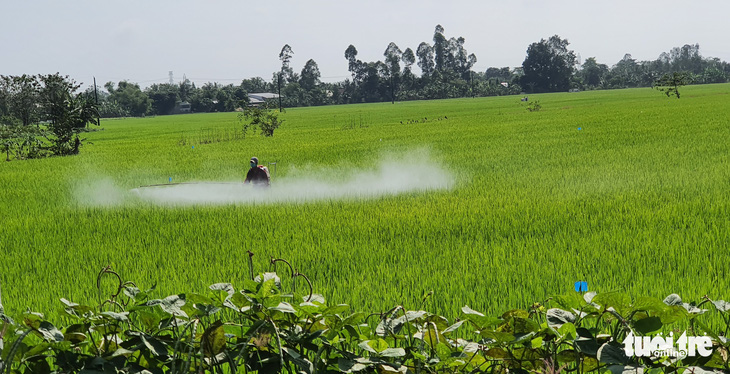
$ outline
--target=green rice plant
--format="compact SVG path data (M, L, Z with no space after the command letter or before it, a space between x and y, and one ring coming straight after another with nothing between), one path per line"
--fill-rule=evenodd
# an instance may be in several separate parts
M685 86L682 99L671 102L649 89L530 95L545 105L539 113L529 113L512 97L503 97L301 108L291 109L280 116L286 121L273 138L256 136L217 142L178 145L182 133L194 138L204 130L216 135L240 126L235 112L102 120L103 131L88 133L89 143L81 154L71 157L13 161L0 163L0 281L6 313L16 314L29 308L60 317L56 301L62 296L83 304L95 303L98 296L81 285L94 283L93 270L109 264L145 289L157 284L159 293L171 294L182 287L199 289L215 282L239 283L248 277L247 263L236 260L248 251L260 254L253 257L256 268L269 267L270 256L289 259L319 287L326 298L351 305L356 310L384 311L395 305L418 305L426 291L435 291L426 306L452 319L465 304L487 313L528 305L571 289L576 280L586 280L590 290L662 297L673 291L695 301L706 295L727 296L724 280L730 271L725 259L730 241L728 144L730 108L724 104L730 85ZM334 185L354 174L373 175L381 163L426 147L430 163L452 176L450 188L409 191L384 195L261 204L237 203L169 206L138 199L129 191L143 185L183 182L242 182L251 156L278 164L273 184L305 175L326 175ZM350 118L367 118L367 127L341 128ZM419 118L430 120L406 125L401 121Z

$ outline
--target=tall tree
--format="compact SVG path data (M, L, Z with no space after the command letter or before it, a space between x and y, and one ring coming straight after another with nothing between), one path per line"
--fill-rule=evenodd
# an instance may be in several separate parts
M37 105L39 98L40 85L36 76L28 75L19 76L0 76L0 116L6 115L14 117L20 120L23 125L26 126L37 122L39 117L39 109Z
M610 69L610 83L614 88L633 87L637 87L642 84L643 66L633 59L631 54L625 54L623 58L615 65Z
M416 78L412 71L411 66L415 63L416 59L414 52L411 48L406 48L401 57L401 59L404 64L402 75L402 90L410 90L413 88Z
M576 59L575 53L567 48L569 44L568 39L561 39L558 35L554 35L547 40L541 38L540 42L532 43L527 50L527 56L522 65L524 73L521 79L521 83L523 87L527 87L534 92L549 92L566 91L569 89Z
M433 73L434 69L434 50L432 46L425 42L421 42L418 47L416 53L418 57L418 65L422 72L422 76L429 76Z
M179 99L179 90L177 85L166 83L161 84L153 84L144 91L150 99L153 113L157 115L164 115L171 114L175 106Z
M394 103L398 85L400 82L400 65L401 57L403 53L399 47L394 42L390 42L384 53L385 59L385 77L388 82L391 100Z
M411 48L407 48L403 53L401 57L402 60L405 65L404 70L404 74L411 71L411 66L415 63L416 59L413 51Z
M299 83L301 87L305 90L310 91L316 89L320 83L320 79L321 75L317 63L313 59L309 59L306 63L301 72Z
M354 83L358 84L362 77L363 64L357 57L358 52L354 45L349 45L345 52L345 57L348 62L348 70L352 74Z
M657 89L665 93L670 98L673 94L678 99L680 98L680 94L678 90L679 87L689 84L692 80L689 73L685 72L674 72L670 74L666 74L657 80L654 84L653 88Z
M89 123L97 125L99 114L94 103L83 95L75 93L80 86L70 79L59 74L39 75L39 81L42 87L39 92L40 104L43 109L43 118L48 122L48 128L53 135L52 142L52 152L56 155L78 154L82 141L79 135Z
M443 34L445 29L439 24L435 28L433 39L434 45L433 47L435 56L435 69L438 71L444 71L448 63L449 43Z
M301 96L299 105L321 105L325 103L325 98L326 96L325 91L320 80L321 75L317 64L313 59L309 59L306 63L302 70L299 82L300 90L299 96Z
M143 116L151 110L151 101L145 93L140 88L138 84L125 81L120 81L116 87L113 82L107 82L104 86L110 94L109 99L111 101L115 101L132 116Z
M285 44L282 49L279 55L279 59L281 60L282 64L280 72L282 79L286 79L286 82L292 82L294 73L293 70L290 66L290 61L293 55L293 52L291 48L288 44Z
M600 86L608 72L608 68L607 65L598 63L595 57L588 57L582 65L582 68L579 75L582 78L583 84L589 87L595 88Z
M187 79L184 74L183 76L183 80L179 85L179 97L181 101L185 101L189 102L192 94L195 89L195 85L191 83L189 79Z

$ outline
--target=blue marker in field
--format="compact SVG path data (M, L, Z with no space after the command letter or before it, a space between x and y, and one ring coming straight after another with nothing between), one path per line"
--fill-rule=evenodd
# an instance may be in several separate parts
M194 149L194 146L192 146L192 149Z
M582 130L581 126L580 128L579 126L578 130Z
M574 287L576 292L587 292L587 287L588 289L587 282L585 281L577 281L576 283L575 281Z
M173 181L172 180L171 176L170 178L169 176L169 182Z

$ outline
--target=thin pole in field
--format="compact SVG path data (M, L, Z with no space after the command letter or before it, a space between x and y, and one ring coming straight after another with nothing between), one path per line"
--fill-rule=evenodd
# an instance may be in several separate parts
M97 107L97 112L98 110L98 101L97 86L95 77L93 77L94 87L94 89L95 103ZM100 116L97 116L97 124L100 125ZM88 124L87 122L87 126L88 128Z
M282 110L281 89L281 72L279 72L277 82L278 80L278 91L279 111L281 114Z

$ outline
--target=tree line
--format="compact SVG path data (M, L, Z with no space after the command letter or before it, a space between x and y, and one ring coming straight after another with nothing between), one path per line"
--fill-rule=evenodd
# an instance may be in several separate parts
M154 84L143 89L135 82L107 82L103 87L92 87L78 94L79 85L60 74L29 76L0 76L0 136L7 160L13 152L16 158L37 157L46 154L76 154L82 142L80 135L88 123L98 123L98 118L174 114L183 102L189 104L190 112L230 112L247 106L249 93L271 92L281 94L281 106L288 107L408 100L491 96L538 92L556 92L653 86L664 77L680 72L687 81L694 83L721 83L730 81L730 64L717 58L703 58L698 44L677 47L650 61L638 61L628 54L611 66L599 62L592 56L581 62L570 48L568 40L557 35L529 44L523 64L518 67L490 67L483 71L473 71L478 57L466 50L464 37L447 37L442 25L436 25L431 42L422 42L416 47L403 49L393 42L386 45L382 60L364 61L358 58L358 49L350 44L342 54L351 76L343 81L331 83L322 82L318 64L310 58L298 73L290 66L294 51L287 43L279 54L281 65L268 81L260 77L244 79L238 85L209 82L199 87L185 78L181 83Z
M295 52L287 43L279 54L281 65L268 81L260 77L243 79L239 85L210 82L198 87L186 79L179 83L154 84L144 89L137 84L125 81L115 83L107 82L98 99L101 118L112 117L173 114L178 103L188 102L192 112L218 112L233 111L246 105L249 93L269 92L281 94L281 106L290 107L409 100L508 95L521 93L560 92L571 90L590 90L638 87L650 87L663 76L675 72L685 72L692 83L721 83L730 81L730 64L717 58L704 58L700 53L698 44L677 47L660 55L656 60L639 61L626 54L621 60L610 66L590 57L581 62L574 51L569 49L569 41L557 35L535 42L528 46L525 59L520 67L490 67L483 71L473 71L478 57L466 50L464 37L447 37L442 25L436 25L431 42L422 42L416 47L403 49L393 42L389 43L384 50L382 60L366 61L358 59L358 49L350 44L344 51L344 58L351 76L340 82L322 82L318 64L312 59L307 60L300 72L290 65Z
M99 125L99 115L95 102L88 96L78 92L80 85L67 77L56 74L42 75L0 76L0 146L8 162L11 158L18 159L37 158L52 155L69 155L78 153L84 139L80 137L90 124Z

